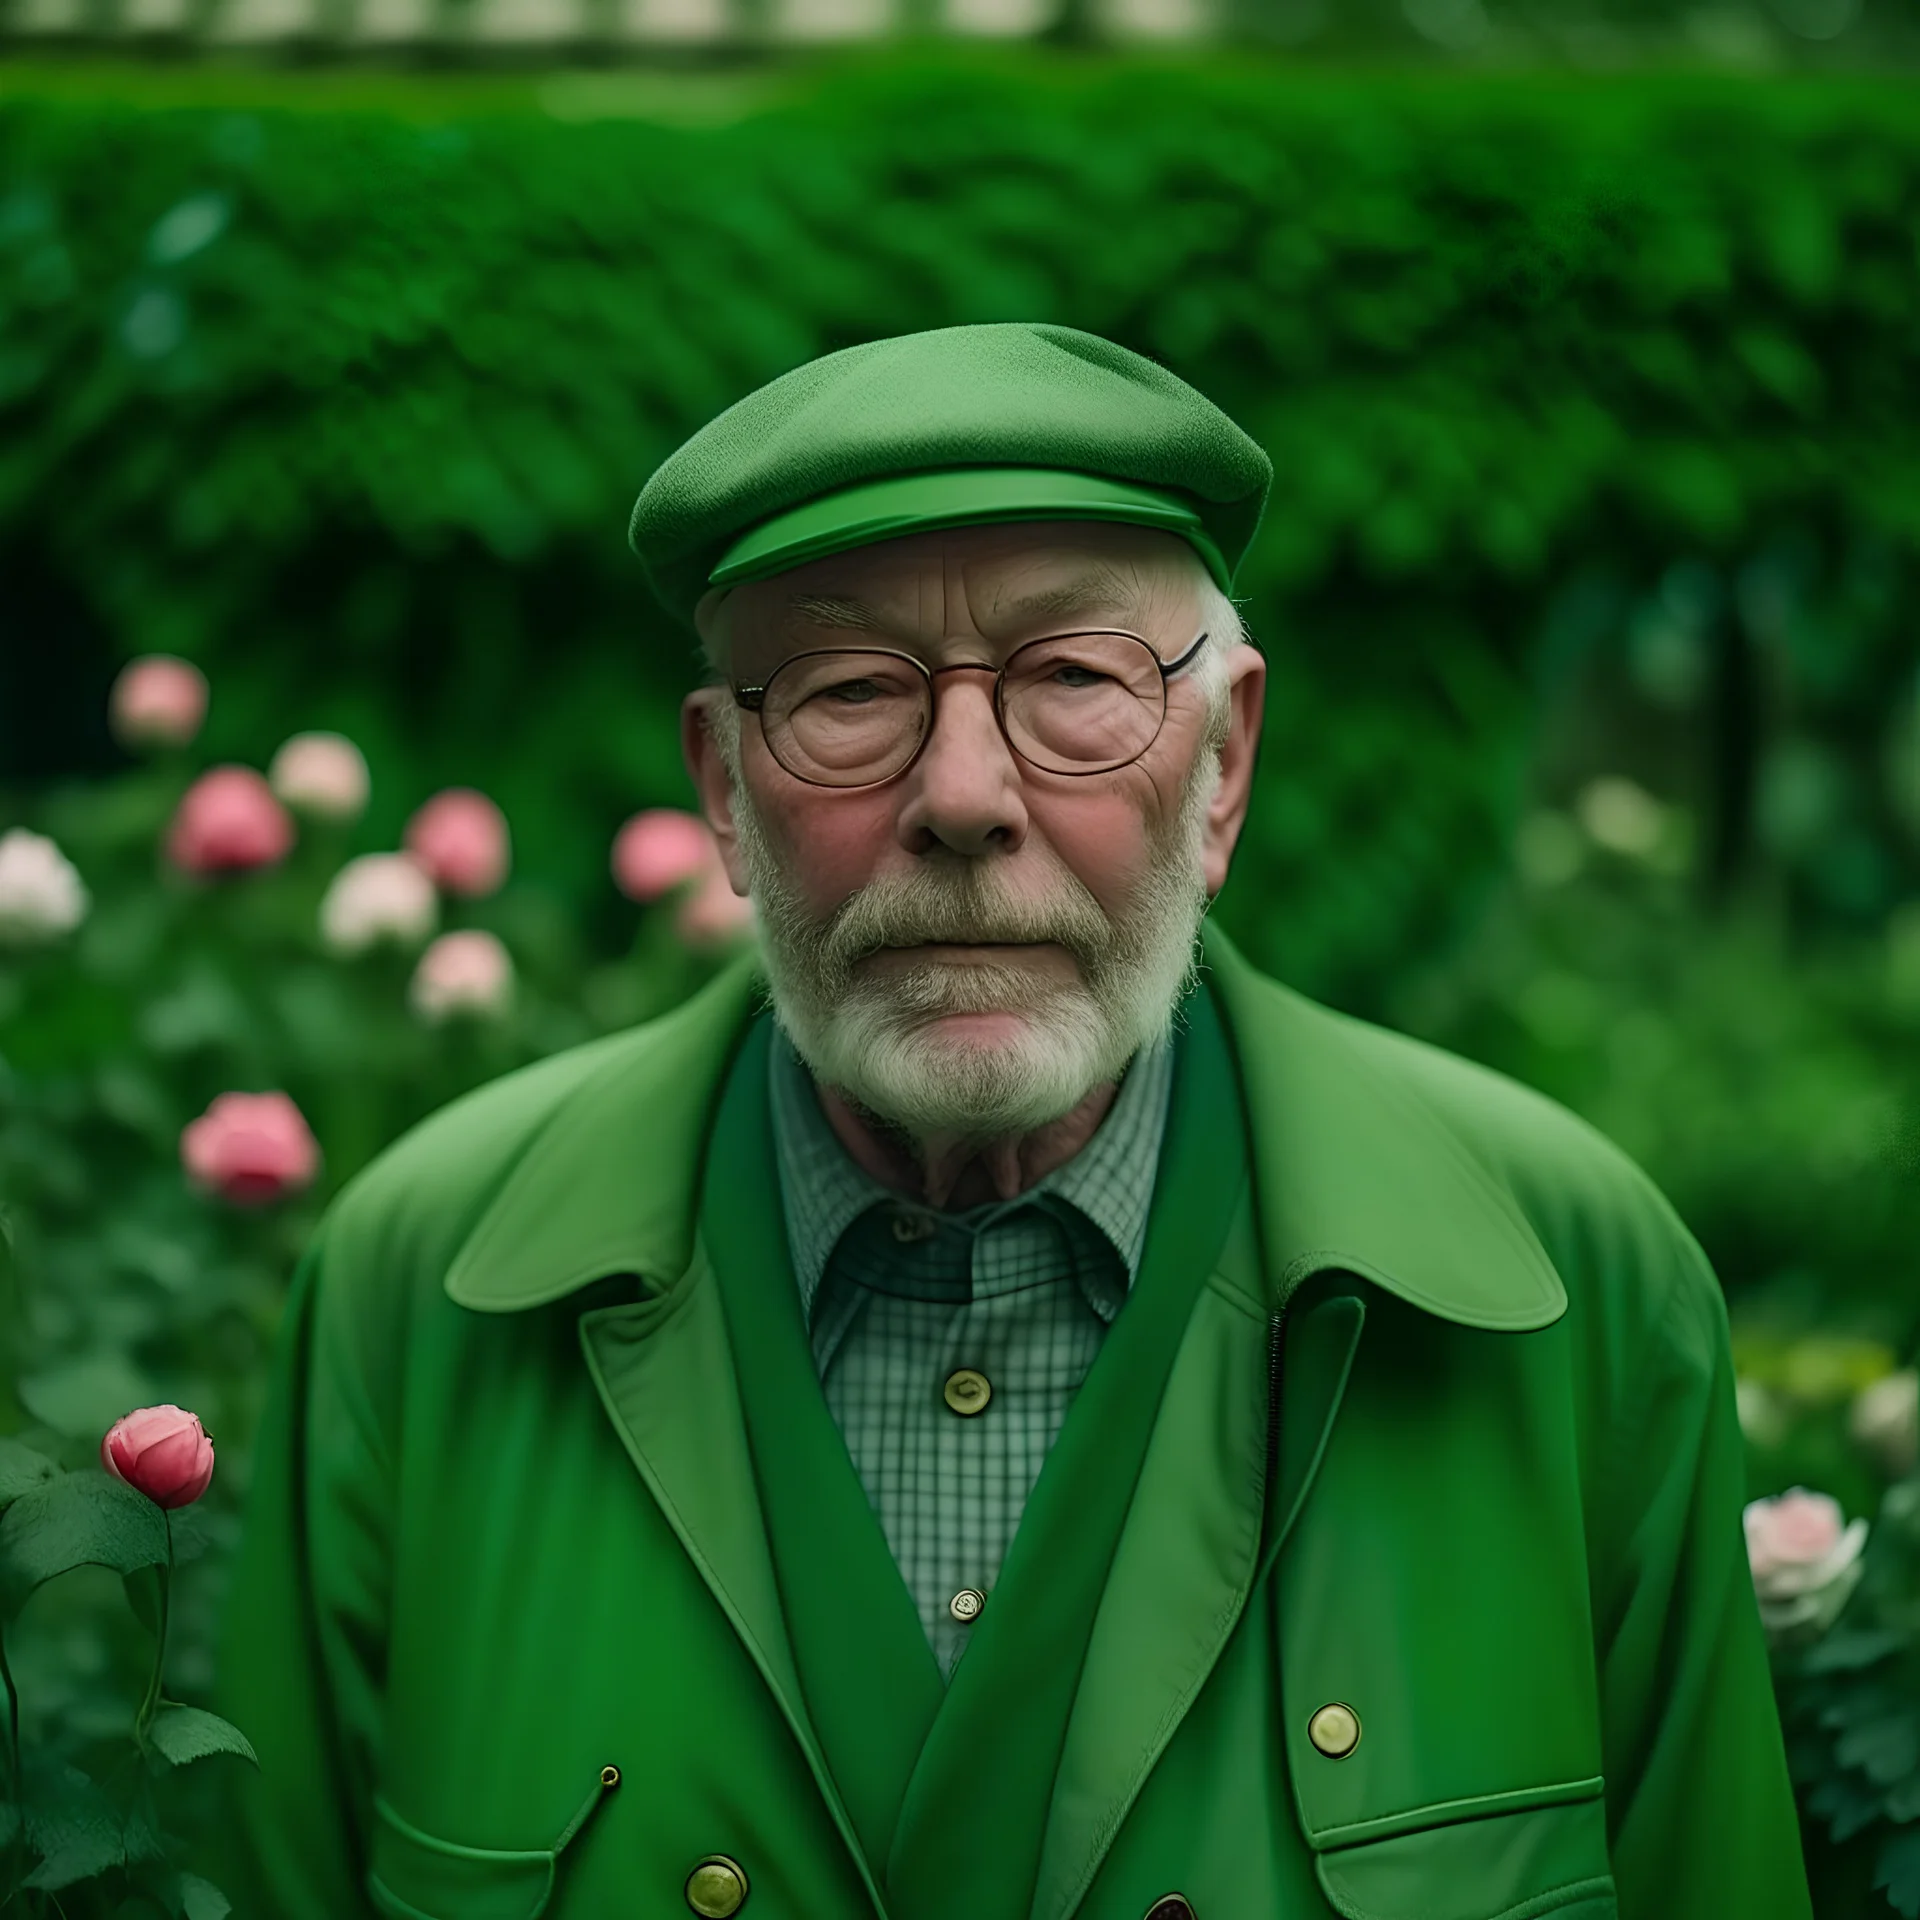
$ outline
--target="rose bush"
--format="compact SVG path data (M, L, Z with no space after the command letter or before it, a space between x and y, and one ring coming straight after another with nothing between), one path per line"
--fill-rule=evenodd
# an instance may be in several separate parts
M328 1194L408 1125L480 1081L673 1004L709 974L719 956L680 929L691 886L636 910L605 885L609 923L632 934L627 949L597 952L537 876L514 876L500 810L473 790L441 792L416 811L407 853L371 847L366 759L345 736L307 732L281 742L265 778L245 765L194 766L205 681L148 660L114 690L116 730L161 752L102 784L49 797L34 824L0 826L0 1351L0 1662L20 1723L0 1805L0 1906L27 1916L218 1915L221 1896L191 1871L219 1800L204 1755L248 1755L244 1734L205 1711L223 1580L236 1538L250 1439L287 1281ZM112 1592L71 1580L40 1601L65 1542L121 1576ZM88 1854L73 1835L117 1836Z

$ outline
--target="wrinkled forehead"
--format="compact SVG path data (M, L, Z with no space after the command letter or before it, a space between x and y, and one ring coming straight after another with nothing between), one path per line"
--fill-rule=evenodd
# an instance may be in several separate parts
M836 643L882 645L933 653L952 640L1003 652L1040 633L1110 626L1184 647L1206 575L1199 557L1178 537L1150 529L1082 521L961 528L913 535L850 550L711 596L700 605L699 626L711 656L738 671L758 671L788 653Z

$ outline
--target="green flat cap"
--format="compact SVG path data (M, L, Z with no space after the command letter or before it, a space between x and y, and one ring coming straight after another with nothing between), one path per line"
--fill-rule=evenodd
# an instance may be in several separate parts
M1257 529L1272 473L1266 453L1200 392L1145 357L1093 334L1052 324L1000 323L939 329L863 343L805 363L746 396L693 435L652 474L635 503L628 536L661 603L687 622L709 587L762 578L833 552L939 527L1039 519L1106 520L1158 527L1189 540L1224 590Z

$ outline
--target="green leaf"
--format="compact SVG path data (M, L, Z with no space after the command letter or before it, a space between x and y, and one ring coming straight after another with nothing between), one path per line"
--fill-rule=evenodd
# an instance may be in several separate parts
M97 1438L129 1409L152 1404L166 1397L156 1384L120 1353L109 1350L86 1354L54 1365L19 1380L18 1397L33 1417L62 1435Z
M222 1892L210 1882L198 1876L183 1873L180 1878L182 1910L186 1920L225 1920L231 1911L230 1903Z
M1861 1768L1874 1783L1884 1787L1911 1777L1920 1766L1920 1719L1910 1710L1901 1710L1849 1726L1835 1743L1835 1756L1842 1766Z
M177 1766L218 1753L235 1753L257 1767L257 1756L241 1730L219 1716L202 1709L170 1703L158 1710L148 1729L148 1740L164 1759Z
M1881 1850L1876 1865L1874 1887L1887 1889L1889 1902L1904 1920L1920 1920L1920 1828L1909 1828L1894 1835Z
M66 1474L19 1497L0 1518L0 1619L12 1618L39 1584L76 1567L89 1564L102 1565L124 1574L168 1559L166 1524L162 1510L143 1494L102 1472Z
M53 1461L16 1440L0 1438L0 1511L19 1497L58 1475L61 1470Z
M1849 1629L1832 1633L1808 1652L1803 1663L1805 1672L1814 1674L1860 1670L1902 1650L1907 1644L1908 1636L1898 1631L1883 1629Z

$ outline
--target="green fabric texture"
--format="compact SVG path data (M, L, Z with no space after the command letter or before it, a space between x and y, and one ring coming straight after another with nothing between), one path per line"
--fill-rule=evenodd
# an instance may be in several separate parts
M1118 522L1157 528L1183 538L1198 552L1223 592L1231 587L1231 572L1192 502L1168 491L1119 483L1095 474L1039 468L968 467L899 476L860 484L809 500L748 530L728 547L708 577L713 585L728 585L766 577L817 558L865 544L937 528L1054 519Z
M1156 1204L1139 1277L1056 1440L950 1688L943 1691L916 1614L818 1387L778 1210L739 1207L733 1196L774 1184L774 1147L765 1084L770 1021L762 1016L735 1062L715 1124L700 1227L722 1295L782 1603L810 1714L869 1860L884 1861L891 1908L929 1920L966 1920L980 1912L1023 1914L1031 1905L1056 1771L1096 1611L1183 1328L1217 1256L1247 1177L1247 1157L1232 1064L1208 993L1188 1000L1189 1031L1176 1068Z
M716 567L743 533L812 500L887 477L952 469L1029 468L1082 473L1172 493L1191 506L1230 577L1257 529L1273 469L1264 451L1205 396L1158 364L1100 336L1052 324L996 323L936 329L863 343L807 362L747 395L689 438L648 479L633 509L628 536L661 603L688 622ZM929 506L925 526L949 524L950 504Z

